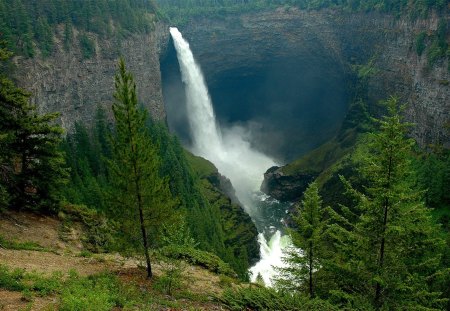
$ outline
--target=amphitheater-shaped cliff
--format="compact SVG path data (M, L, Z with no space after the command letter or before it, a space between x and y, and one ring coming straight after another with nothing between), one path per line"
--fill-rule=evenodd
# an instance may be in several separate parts
M439 60L431 69L427 64L426 55L419 57L415 50L415 40L419 32L433 33L438 26L439 18L449 20L449 16L431 16L426 19L411 20L378 13L352 13L335 10L303 11L295 8L280 8L275 10L196 20L180 28L191 44L193 52L203 68L219 120L227 124L245 124L253 130L253 141L258 148L282 160L289 160L307 152L335 135L347 111L350 97L355 65L365 65L372 59L376 74L368 79L368 101L372 104L391 95L397 95L408 104L406 112L407 120L416 124L411 135L423 146L437 141L449 145L450 139L446 128L449 122L450 98L449 74L447 60ZM182 132L187 131L183 118L183 98L181 81L174 83L178 66L173 49L169 43L168 25L159 21L150 35L134 34L123 40L103 39L92 36L96 43L96 56L84 60L80 48L76 45L67 53L57 35L55 51L47 58L15 59L19 84L32 92L34 101L41 111L60 111L63 126L69 129L76 120L89 122L97 105L109 106L112 102L113 80L117 56L123 54L136 79L140 101L149 109L155 118L164 119L168 110L170 125ZM63 30L58 28L59 37Z
M401 18L379 13L352 13L335 10L303 11L295 8L280 8L272 11L227 16L221 19L206 18L190 23L182 29L204 71L219 120L225 124L237 124L244 123L255 128L254 143L264 151L283 160L290 160L318 146L336 134L346 113L354 84L355 67L372 63L374 74L367 77L368 90L367 99L372 109L376 109L374 104L392 95L407 103L406 120L416 124L411 133L421 146L438 142L450 145L450 137L446 129L449 123L450 103L450 73L445 58L429 67L426 55L418 56L415 47L417 35L421 32L432 33L437 29L439 21L450 17L432 15L426 19ZM169 123L183 131L183 117L178 114L182 97L172 85L170 89L164 91L169 117ZM176 74L173 67L174 57L170 47L162 63L163 79L169 84L173 84Z

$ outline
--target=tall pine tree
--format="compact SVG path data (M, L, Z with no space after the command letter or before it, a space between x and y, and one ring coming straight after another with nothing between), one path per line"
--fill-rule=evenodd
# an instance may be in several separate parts
M113 195L116 215L120 217L124 232L135 235L137 227L140 231L142 244L147 266L147 277L152 278L152 271L149 251L150 241L149 232L153 232L153 240L158 229L164 222L169 221L174 214L174 207L176 202L171 195L167 178L161 178L159 174L160 160L157 154L157 146L152 140L146 125L147 115L145 110L139 109L136 93L136 87L132 74L126 71L124 60L120 58L118 72L115 78L115 88L113 110L116 126L115 132L112 137L112 160L110 161L111 177L114 187Z
M288 255L285 259L289 267L280 269L281 276L277 283L280 288L291 290L292 289L301 291L305 288L311 298L315 298L315 290L316 282L313 274L321 267L321 260L324 256L324 236L325 222L323 219L323 214L322 201L320 197L318 187L316 183L311 183L304 193L304 198L301 204L297 210L298 214L294 219L297 228L290 231L293 244L296 248L289 251Z
M336 255L335 253L333 270L326 266L337 285L330 293L348 303L361 305L365 304L365 308L389 310L440 309L444 301L439 293L432 290L434 283L440 273L439 269L443 245L443 241L439 238L436 225L432 221L430 213L423 203L423 193L417 189L415 177L410 162L413 140L405 138L409 125L402 122L401 108L396 98L390 98L386 103L387 115L378 121L380 128L379 132L372 134L367 145L361 148L362 164L360 171L367 182L363 195L350 188L358 203L357 209L361 216L335 231Z

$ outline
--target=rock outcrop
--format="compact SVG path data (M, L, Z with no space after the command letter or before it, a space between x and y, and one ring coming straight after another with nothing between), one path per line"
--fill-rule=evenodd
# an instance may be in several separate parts
M159 56L167 45L168 39L167 25L160 23L155 23L155 30L147 34L134 34L123 40L103 38L91 34L90 38L96 43L96 53L92 58L84 59L79 45L78 32L74 29L73 45L67 51L64 47L63 40L63 29L57 29L54 52L48 57L44 58L38 55L31 59L20 57L13 59L18 66L15 74L20 86L32 93L32 101L37 105L40 112L61 112L60 123L69 132L77 120L89 124L93 119L97 106L110 107L113 101L114 82L117 60L121 54L124 58L128 69L133 73L137 87L139 101L148 109L153 117L160 120L165 118L159 62Z
M276 199L283 202L293 202L298 201L301 197L303 193L311 182L317 177L317 174L300 172L297 174L292 175L283 173L283 172L280 168L275 166L269 169L264 175L264 180L261 186L261 190Z

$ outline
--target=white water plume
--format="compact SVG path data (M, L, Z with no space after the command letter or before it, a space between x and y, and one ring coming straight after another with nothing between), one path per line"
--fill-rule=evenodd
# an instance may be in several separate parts
M286 267L286 263L282 261L284 254L284 250L291 245L291 241L288 235L282 236L280 231L278 229L268 242L266 240L263 234L261 232L258 236L258 241L260 245L261 260L254 265L254 266L250 268L251 277L251 281L255 282L260 274L265 285L271 287L273 284L273 278L276 277L276 271L273 267Z
M257 210L251 194L258 190L263 180L263 175L266 170L276 164L271 158L253 149L248 141L244 139L247 131L242 127L235 127L227 129L220 129L216 121L212 104L201 69L195 60L189 45L177 28L171 27L170 30L177 53L182 79L185 85L187 104L187 111L193 144L191 150L195 154L203 157L215 164L219 172L230 179L236 191L236 195L243 205L247 213L255 220ZM261 233L259 239L263 263L259 263L252 268L253 280L260 273L269 286L274 272L272 266L281 262L281 236L279 230L270 241L269 246Z

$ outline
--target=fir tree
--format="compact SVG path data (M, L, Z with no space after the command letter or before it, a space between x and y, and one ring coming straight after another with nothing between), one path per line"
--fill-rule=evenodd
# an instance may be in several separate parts
M61 141L62 127L53 124L59 114L38 114L36 107L29 102L30 94L15 86L13 82L5 76L0 76L0 133L2 137L2 147L0 154L3 164L9 173L8 180L8 191L11 197L11 202L15 208L31 208L49 212L56 210L59 199L59 189L64 182L67 174L64 168L64 161L63 154L58 150Z
M143 110L139 109L136 94L136 87L131 73L126 71L124 60L120 58L118 72L115 78L115 101L113 105L113 111L116 124L116 131L112 137L113 155L110 165L112 182L115 184L113 196L117 215L121 218L124 230L132 233L136 228L136 224L139 224L143 248L147 266L147 277L152 278L152 271L149 252L149 230L156 231L165 221L169 221L174 214L173 209L176 202L171 195L167 179L159 176L160 159L157 155L157 147L151 139L146 125L147 113Z
M281 279L277 281L279 286L284 289L302 289L307 283L307 291L310 297L314 299L316 282L314 278L314 273L321 265L321 260L323 255L325 221L323 219L322 201L318 191L318 187L316 183L311 183L305 192L301 206L297 209L298 215L293 218L297 228L290 231L293 244L295 249L290 250L286 260L288 267L281 269Z
M348 186L358 202L357 210L361 215L356 220L341 226L334 226L336 250L334 269L327 267L336 281L337 288L332 290L333 294L353 304L366 304L365 308L372 306L377 309L404 309L441 308L444 301L438 292L432 292L433 282L438 278L443 242L438 236L436 226L432 221L430 213L423 203L423 193L415 187L415 177L409 162L413 140L405 138L409 125L402 122L400 107L396 98L390 98L386 103L388 114L378 121L381 130L373 135L361 153L364 160L360 172L367 181L364 194L359 193ZM341 223L345 224L345 217L341 217Z

